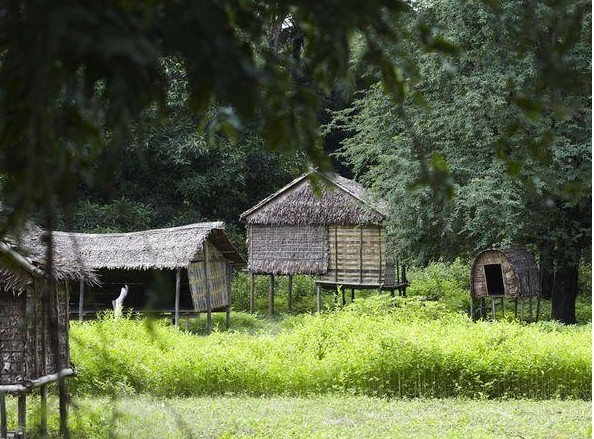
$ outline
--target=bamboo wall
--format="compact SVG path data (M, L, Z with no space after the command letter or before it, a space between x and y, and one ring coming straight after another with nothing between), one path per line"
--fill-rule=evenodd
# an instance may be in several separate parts
M394 280L394 273L393 266L387 267L386 260L386 243L385 228L378 226L327 226L328 238L328 271L321 277L320 281L340 284L359 285L370 285L393 284Z
M472 270L472 293L474 297L486 297L491 295L488 290L485 269L485 265L499 264L501 267L504 289L504 297L514 298L521 296L520 281L514 268L503 252L493 250L484 252L475 260Z
M231 300L230 296L229 279L229 261L213 246L207 242L209 259L208 270L204 255L188 265L188 275L193 302L195 311L202 312L207 311L207 290L210 294L211 310L223 309L230 305Z
M52 350L52 346L47 316L47 310L42 309L41 296L43 285L40 281L19 294L11 291L0 291L0 384L16 384L26 380L31 380L56 372ZM57 304L59 355L60 362L62 367L69 367L68 322L68 291L66 285L58 284L54 291L54 299Z

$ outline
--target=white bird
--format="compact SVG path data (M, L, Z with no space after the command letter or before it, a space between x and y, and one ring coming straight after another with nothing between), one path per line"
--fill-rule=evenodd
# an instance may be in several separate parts
M128 285L126 284L121 289L120 294L117 299L116 299L112 301L112 305L114 309L114 317L117 318L121 317L122 313L123 306L123 302L128 292Z

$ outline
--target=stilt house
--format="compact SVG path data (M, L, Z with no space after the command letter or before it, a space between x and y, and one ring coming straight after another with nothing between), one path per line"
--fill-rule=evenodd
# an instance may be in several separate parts
M177 227L126 233L91 234L55 232L54 237L58 247L66 248L77 257L84 266L96 272L101 284L97 286L80 284L79 289L79 319L87 311L94 312L99 307L105 309L117 295L123 285L129 285L129 293L124 304L125 308L173 313L176 325L181 311L206 312L210 330L210 312L225 311L229 317L231 298L231 278L233 268L246 264L227 237L222 222L206 222Z
M283 275L308 274L315 275L318 287L335 289L339 286L354 289L371 288L389 290L404 290L407 284L405 277L401 278L386 250L386 232L383 223L386 217L386 204L375 198L357 182L338 176L312 171L301 176L242 214L242 218L247 224L248 269L251 274ZM249 301L253 305L253 296ZM318 293L318 308L320 302Z
M497 315L496 309L498 305L504 313L504 299L514 300L514 308L516 316L518 312L517 307L519 299L521 309L520 319L524 318L524 299L528 297L530 317L532 317L532 299L537 298L537 307L536 318L538 319L540 308L541 286L539 269L533 255L526 250L519 247L512 247L505 249L487 249L477 254L471 268L471 316L475 318L475 310L481 318L486 312L486 305L490 304L493 317Z
M68 336L68 283L85 279L93 281L93 274L75 263L71 256L57 250L53 252L52 271L46 271L46 251L42 239L43 231L34 227L29 227L19 240L0 239L0 437L7 437L8 431L6 414L5 393L19 394L18 412L19 434L23 434L25 427L25 396L35 388L40 387L42 408L41 431L47 430L45 385L75 373L70 363ZM62 425L66 422L66 406L65 395L60 394L60 410Z

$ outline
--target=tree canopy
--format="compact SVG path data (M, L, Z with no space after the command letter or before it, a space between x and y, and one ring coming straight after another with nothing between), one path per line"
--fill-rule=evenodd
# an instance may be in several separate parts
M536 2L532 20L527 17L523 2L508 2L497 11L482 2L421 2L414 16L417 21L433 23L442 35L461 50L454 56L429 53L417 45L408 46L418 66L418 73L410 78L411 88L405 101L393 103L378 82L361 92L350 108L336 113L332 127L349 131L340 155L353 166L356 172L388 198L392 211L391 219L394 242L402 254L421 262L441 257L452 258L491 246L526 245L540 255L545 277L545 293L559 293L558 303L577 292L577 264L591 242L591 49L589 16L577 12L575 4ZM569 35L555 34L565 22L575 25L570 33L576 44L568 45ZM557 309L557 318L567 322L576 320L570 311ZM522 19L533 24L532 34L517 34L525 29ZM553 66L543 62L550 57L557 60ZM568 285L568 277L575 278L575 285Z

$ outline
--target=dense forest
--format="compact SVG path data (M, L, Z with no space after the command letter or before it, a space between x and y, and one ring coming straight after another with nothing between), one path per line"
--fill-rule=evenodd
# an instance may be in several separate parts
M6 25L2 34L1 163L3 174L3 203L11 208L8 225L32 214L46 227L83 231L128 231L185 224L208 220L223 220L239 249L244 244L239 214L312 166L355 177L389 201L391 246L401 257L415 264L466 257L487 246L524 244L538 256L542 267L545 292L554 298L556 318L567 323L575 322L574 308L579 264L591 256L591 18L589 3L557 2L443 2L369 2L365 5L335 5L336 14L282 3L275 9L256 3L248 8L240 2L185 10L174 3L161 8L58 4L14 19L2 18ZM31 43L16 35L28 26L37 30ZM218 44L198 44L205 39ZM109 47L93 41L109 41Z

